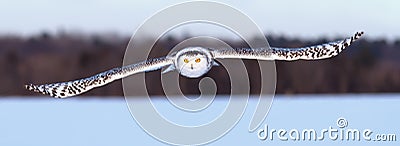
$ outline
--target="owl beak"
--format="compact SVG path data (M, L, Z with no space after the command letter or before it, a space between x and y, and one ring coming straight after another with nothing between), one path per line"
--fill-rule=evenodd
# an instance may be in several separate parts
M193 71L193 64L191 64L191 68Z

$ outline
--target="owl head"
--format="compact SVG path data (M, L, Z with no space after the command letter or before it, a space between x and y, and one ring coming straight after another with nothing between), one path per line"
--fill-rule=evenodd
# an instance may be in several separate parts
M180 51L176 54L176 59L174 63L175 65L175 69L182 75L191 78L196 78L201 76L208 72L211 68L213 64L214 61L210 52L208 49L200 47L189 47L191 48L186 48Z

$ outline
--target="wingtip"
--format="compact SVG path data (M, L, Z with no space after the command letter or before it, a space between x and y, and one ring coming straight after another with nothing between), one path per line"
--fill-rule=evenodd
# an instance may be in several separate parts
M40 86L42 85L27 84L24 85L25 89L26 89L30 91L40 93L44 95L48 95L53 97L55 98L59 98L59 97L51 95L42 89L39 88L41 88Z
M36 90L35 89L35 86L32 84L26 84L24 85L25 89L32 91Z
M27 84L23 86L26 87L24 88L30 91L39 93L46 94L42 91L41 91L39 86L37 85L31 84Z
M362 30L358 31L351 37L351 40L352 42L360 38L364 33L364 31Z
M362 29L361 31L357 31L355 35L357 37L359 37L364 34L364 31Z

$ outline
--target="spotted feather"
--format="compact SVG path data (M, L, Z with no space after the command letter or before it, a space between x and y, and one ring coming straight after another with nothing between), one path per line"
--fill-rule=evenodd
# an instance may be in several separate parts
M302 48L270 48L250 49L246 48L242 49L226 49L218 50L199 47L191 47L185 48L164 58L153 59L135 64L109 70L90 77L73 81L40 85L35 85L31 84L24 86L29 90L52 96L58 98L63 98L78 95L88 91L91 89L105 85L115 80L123 78L127 76L142 72L152 71L160 69L165 66L168 66L163 73L175 70L184 77L195 78L200 77L208 72L212 66L218 66L214 59L219 58L238 58L247 59L270 60L284 60L288 61L301 59L308 60L314 60L328 58L338 55L342 51L361 36L364 32L357 32L354 36L340 41ZM188 61L182 61L186 59Z
M281 60L290 61L302 59L305 60L313 60L329 58L337 55L356 40L360 38L363 33L361 30L360 32L356 32L353 36L340 41L332 42L324 44L307 47L301 48L274 48L276 47L253 49L249 48L233 49L226 49L216 50L212 51L214 58L236 58L247 59L270 60Z
M159 59L154 59L136 64L125 66L120 68L116 68L103 72L87 78L72 81L57 83L38 85L29 84L24 87L29 90L58 98L62 98L79 95L91 89L105 85L115 80L120 79L133 74L150 71L157 70L165 66L170 65L174 62L169 58L157 58Z

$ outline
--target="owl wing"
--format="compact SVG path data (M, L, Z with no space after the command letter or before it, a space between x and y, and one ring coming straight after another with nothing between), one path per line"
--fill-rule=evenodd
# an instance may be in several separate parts
M24 87L29 90L58 98L64 98L81 94L96 87L99 87L107 84L115 80L123 78L137 73L144 72L152 71L160 69L165 66L172 65L173 63L173 59L169 57L165 58L161 58L153 59L119 68L115 68L104 72L102 72L93 76L73 81L57 83L38 85L29 84Z
M236 49L232 49L212 50L212 54L214 58L236 58L247 59L270 60L284 60L289 61L302 59L305 60L313 60L329 58L337 55L352 43L356 40L360 38L363 33L362 31L358 31L353 36L340 41L333 42L312 46L300 48L273 48L275 47L268 48L252 49L248 48Z

